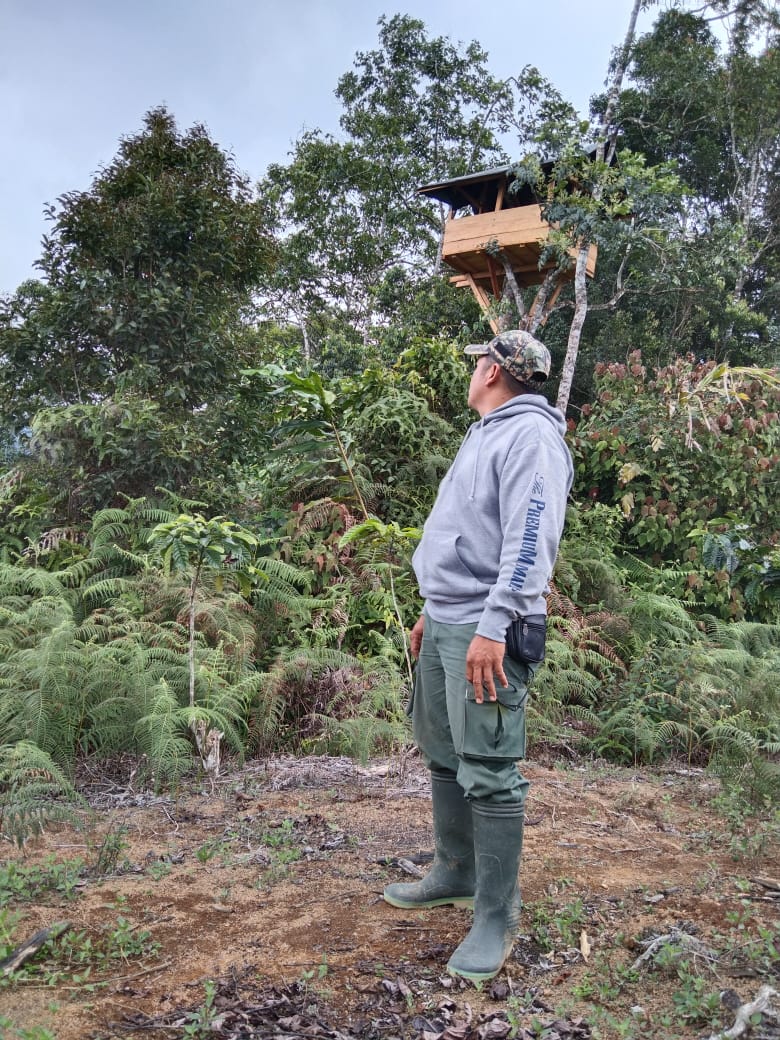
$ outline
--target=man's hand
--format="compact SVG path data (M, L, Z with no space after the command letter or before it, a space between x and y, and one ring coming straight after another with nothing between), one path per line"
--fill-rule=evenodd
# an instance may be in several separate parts
M503 669L503 662L505 650L505 644L475 634L468 650L466 660L466 679L474 685L476 703L482 704L484 699L483 687L487 688L489 701L494 702L497 698L494 676L498 678L500 684L505 687L509 685Z
M419 656L423 636L424 626L424 615L421 615L413 627L410 632L410 646L412 655L416 660Z

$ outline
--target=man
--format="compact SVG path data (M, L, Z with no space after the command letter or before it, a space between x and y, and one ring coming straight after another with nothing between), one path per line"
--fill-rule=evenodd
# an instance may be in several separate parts
M474 905L473 927L448 962L449 972L478 981L497 975L511 949L521 909L517 878L522 847L524 806L528 785L515 764L525 754L525 706L528 685L536 666L531 659L515 660L505 653L508 628L518 619L546 614L545 595L559 545L573 469L564 439L565 419L537 390L550 373L549 351L528 332L506 331L487 343L464 348L476 360L467 402L481 417L470 428L441 487L412 561L426 608L411 632L411 650L418 660L412 706L413 734L431 774L435 845L433 867L420 882L391 884L384 891L384 900L403 909L451 904Z

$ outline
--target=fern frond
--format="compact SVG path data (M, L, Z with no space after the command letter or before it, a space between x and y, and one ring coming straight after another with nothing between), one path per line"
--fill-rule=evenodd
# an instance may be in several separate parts
M73 819L76 807L81 803L70 780L46 752L30 741L20 741L14 744L0 745L0 834L15 841L20 847L29 838L42 832L46 824L55 820Z
M134 728L134 734L138 748L149 760L156 785L172 781L183 775L193 765L193 746L187 735L188 709L182 709L167 682L163 678L154 688L149 699L148 712L137 721Z
M95 581L81 588L81 594L84 602L89 609L94 609L102 604L110 602L118 598L132 586L126 578L120 577L110 577L99 581Z

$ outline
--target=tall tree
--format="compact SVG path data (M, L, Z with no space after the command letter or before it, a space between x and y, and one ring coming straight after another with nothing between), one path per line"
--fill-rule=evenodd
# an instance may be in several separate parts
M356 328L364 342L369 341L373 324L389 321L397 305L406 299L438 269L440 238L445 214L442 208L415 193L424 182L460 175L476 167L508 161L499 139L513 118L515 84L499 81L489 74L486 52L475 42L457 46L445 37L429 37L422 22L408 15L379 19L379 47L356 55L353 69L340 78L335 94L345 106L341 120L343 141L316 131L307 133L296 144L289 165L271 165L260 191L283 242L275 294L287 316L302 328L310 353L318 344L310 342L323 313L338 318L343 326Z
M267 271L272 253L249 182L200 125L180 134L170 113L161 107L146 114L142 131L122 139L115 161L98 173L88 190L65 193L49 210L50 228L39 263L44 283L26 285L0 309L0 390L2 411L17 424L25 424L38 406L93 402L119 388L155 400L168 409L193 409L220 391L235 363L236 342L241 326L241 312Z
M709 267L723 288L720 308L701 312L698 351L758 362L776 357L778 313L778 263L780 251L780 15L774 6L751 0L729 9L720 0L691 12L676 7L661 13L652 31L640 38L634 50L630 70L631 86L621 94L617 113L625 141L653 161L674 160L689 191L685 226L679 229L680 237L697 238L704 249L711 243ZM717 19L725 27L717 38L711 26Z

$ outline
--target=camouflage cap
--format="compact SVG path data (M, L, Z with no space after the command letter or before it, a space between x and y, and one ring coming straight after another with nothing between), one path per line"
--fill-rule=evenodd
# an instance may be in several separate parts
M516 379L525 383L541 382L548 378L551 367L551 356L546 347L525 330L509 330L499 334L486 344L470 344L463 349L467 355L488 355Z

